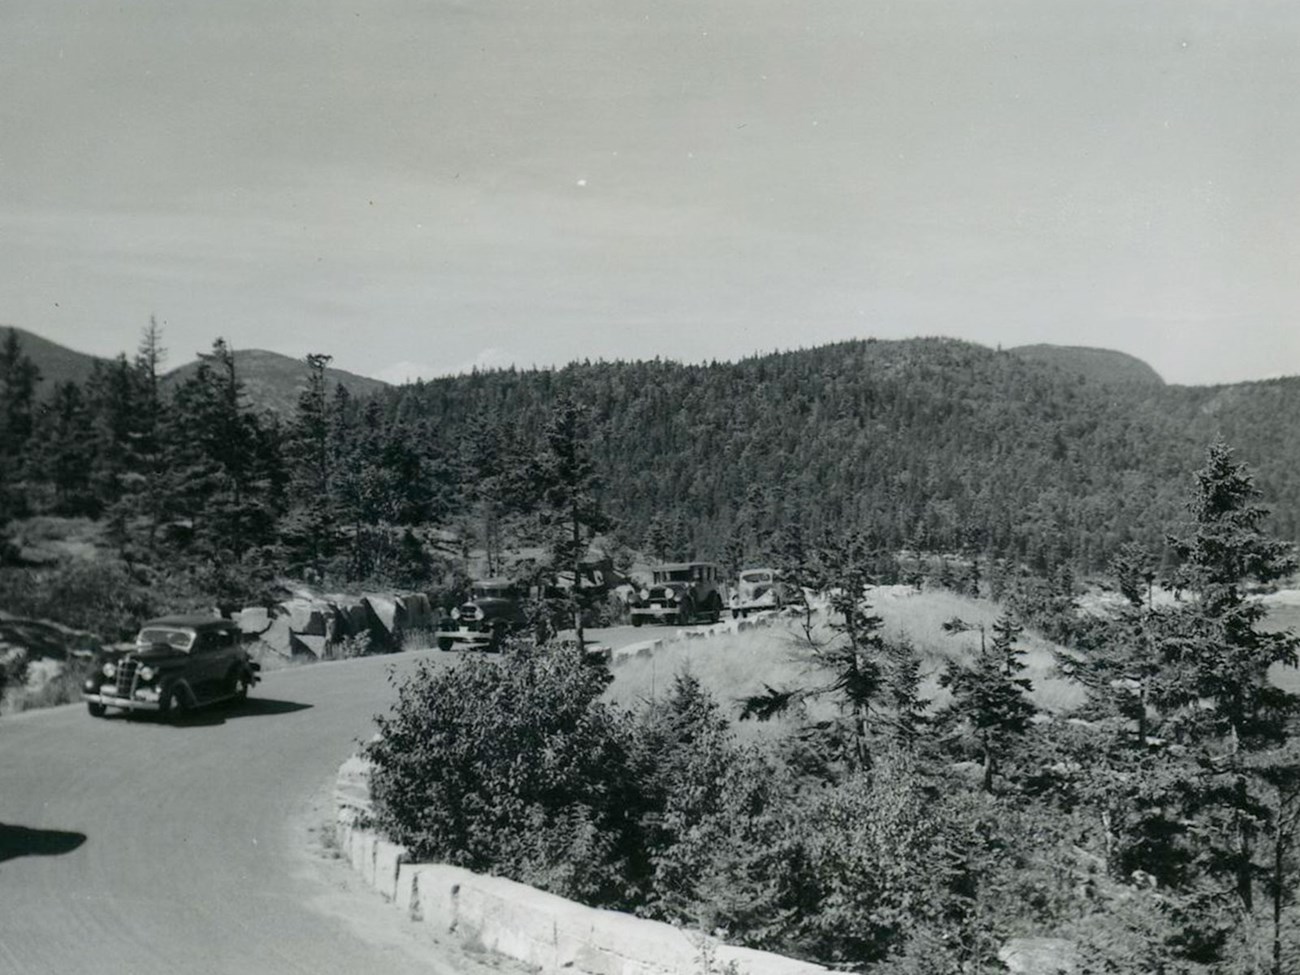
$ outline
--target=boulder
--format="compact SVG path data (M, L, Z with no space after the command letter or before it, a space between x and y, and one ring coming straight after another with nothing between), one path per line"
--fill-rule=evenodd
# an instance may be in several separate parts
M1008 941L998 952L998 957L1012 975L1073 975L1078 969L1076 948L1072 941L1056 938L1016 938Z
M391 597L375 594L367 594L362 599L362 603L367 609L370 619L382 629L384 634L390 638L395 635L398 628L398 622L397 601Z
M433 610L427 595L423 593L412 593L403 597L403 604L405 608L406 626L410 629L431 629L435 624Z
M286 615L273 618L267 629L261 633L259 640L270 651L285 657L291 656L292 652L291 642L292 638L289 619Z
M316 635L297 633L290 633L290 642L292 653L298 656L310 656L319 660L325 656L327 638L323 635Z
M242 632L247 635L259 635L265 632L271 624L271 616L267 608L260 606L249 606L240 610L236 617Z

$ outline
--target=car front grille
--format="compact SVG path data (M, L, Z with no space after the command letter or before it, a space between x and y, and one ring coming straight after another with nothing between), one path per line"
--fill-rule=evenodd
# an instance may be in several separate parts
M116 692L119 696L128 697L132 694L139 664L138 660L131 657L126 657L118 665L116 673Z

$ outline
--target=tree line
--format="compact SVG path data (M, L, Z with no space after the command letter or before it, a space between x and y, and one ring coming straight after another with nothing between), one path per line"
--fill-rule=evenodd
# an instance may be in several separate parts
M167 392L160 381L161 335L151 324L135 356L98 365L86 384L65 383L39 397L39 376L11 330L0 354L0 519L44 512L99 518L128 565L182 564L222 599L248 598L275 573L346 584L375 579L452 581L473 551L490 574L504 569L506 549L536 542L548 531L529 494L534 463L547 449L547 428L558 403L580 404L589 414L582 435L601 484L594 497L609 520L603 532L611 548L661 559L711 558L731 567L776 556L783 534L859 530L879 551L943 554L934 571L974 565L987 587L1022 568L1051 581L1103 568L1125 544L1160 550L1164 527L1178 516L1177 480L1202 444L1226 429L1247 445L1262 444L1260 481L1280 503L1275 525L1288 540L1299 534L1300 482L1278 413L1300 405L1292 383L1256 384L1249 392L1112 387L1085 381L1049 366L953 340L863 341L694 367L662 361L578 363L556 370L500 370L405 385L362 400L326 382L327 355L306 356L297 408L286 417L252 408L227 343L217 340L193 374Z

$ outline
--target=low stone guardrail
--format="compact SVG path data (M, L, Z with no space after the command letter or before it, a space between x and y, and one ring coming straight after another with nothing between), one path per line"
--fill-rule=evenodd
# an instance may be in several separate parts
M737 975L828 975L829 969L775 954L715 943L712 939L667 924L582 905L520 883L442 864L408 862L406 849L381 837L370 825L369 764L357 755L340 766L335 788L336 834L340 852L365 881L414 921L432 926L469 946L497 953L549 972L587 973L591 975L705 975L716 972L733 972Z
M755 628L769 626L777 619L782 617L776 612L766 612L749 618L723 620L716 623L675 629L671 635L626 645L611 651L610 663L613 667L630 658L650 655L670 644L717 635L732 634Z

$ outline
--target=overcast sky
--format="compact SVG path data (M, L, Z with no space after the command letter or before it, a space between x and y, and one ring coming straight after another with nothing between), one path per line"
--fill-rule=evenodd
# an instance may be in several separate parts
M224 336L236 347L333 354L336 366L394 381L479 366L559 364L577 358L723 359L856 337L955 336L990 345L1048 342L1116 348L1144 358L1171 382L1206 383L1300 373L1300 4L1221 0L896 0L466 0L221 0L4 0L0 5L0 320L97 355L132 349L151 314L160 320L175 365Z

